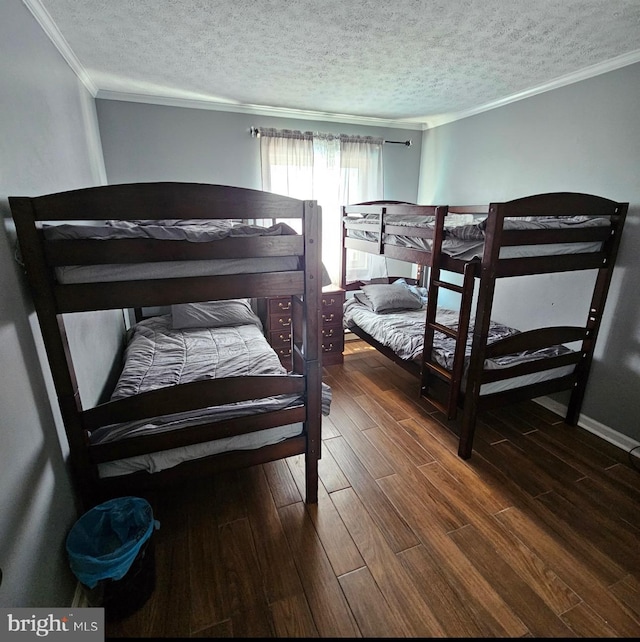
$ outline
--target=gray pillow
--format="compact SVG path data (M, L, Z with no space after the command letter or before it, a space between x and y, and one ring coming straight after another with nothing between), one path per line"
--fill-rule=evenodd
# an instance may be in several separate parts
M423 307L420 297L413 293L405 286L401 284L371 284L363 286L362 291L369 303L366 303L357 295L358 300L368 306L376 313L387 313L402 310L410 310L419 309Z
M171 306L172 324L173 329L200 328L214 328L226 326L256 325L262 329L262 323L252 309L248 299L233 299L227 300L182 304L175 304Z

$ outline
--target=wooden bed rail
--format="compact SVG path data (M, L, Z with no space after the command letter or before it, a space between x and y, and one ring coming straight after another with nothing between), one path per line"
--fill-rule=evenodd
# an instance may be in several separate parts
M283 425L304 422L306 418L306 411L303 405L264 414L258 416L240 417L201 424L197 426L181 428L178 432L172 431L144 436L139 436L116 442L88 445L91 461L97 464L139 455L143 455L150 452L150 447L155 452L196 444L206 441L236 436Z
M234 298L256 298L300 293L304 291L304 271L192 277L168 279L151 279L139 281L53 285L54 306L58 313L68 313L94 310L162 306L173 304Z
M106 402L82 412L82 423L86 430L92 431L102 426L128 421L141 420L171 413L185 412L208 406L214 406L284 394L301 394L304 390L304 379L300 376L272 376L243 376L243 387L238 389L238 377L219 378L179 384L166 388L162 388Z

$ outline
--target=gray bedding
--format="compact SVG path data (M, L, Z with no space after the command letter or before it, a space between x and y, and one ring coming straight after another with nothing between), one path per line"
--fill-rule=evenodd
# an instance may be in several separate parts
M482 257L484 245L484 231L487 217L475 215L450 214L446 218L442 250L448 255L463 260L470 260ZM607 218L594 218L579 216L572 217L529 217L505 219L504 229L557 229L579 227L598 227L611 225ZM529 256L545 256L571 253L600 251L601 242L593 243L565 243L506 247L501 249L500 258L523 258ZM434 230L435 218L427 216L387 215L385 222L400 226L411 226ZM384 241L390 244L408 248L431 251L431 240L412 236L385 234ZM363 230L349 229L348 236L357 239L377 241L377 234ZM345 220L355 225L378 221L378 214L370 214L363 217L345 217Z
M346 300L344 308L344 328L357 326L405 360L419 362L422 356L426 309L410 310L385 314L376 314L353 298ZM527 361L558 355L570 351L564 346L560 345L535 351L529 351L485 361L485 369L503 368ZM452 370L454 356L455 340L436 332L434 336L433 356L437 363L448 370ZM491 322L488 344L520 331L495 322ZM458 313L439 307L436 322L457 329ZM473 321L471 321L465 352L467 361L471 352ZM544 376L536 372L529 380L533 382ZM493 386L494 392L499 387L505 390L505 384L498 382L499 386ZM491 390L492 386L483 386L483 394ZM528 381L520 377L517 381L519 386ZM559 369L552 376L559 376Z
M125 364L111 399L118 399L151 390L199 380L248 375L285 375L286 371L257 324L215 328L172 329L171 315L163 315L140 322L132 328L125 353ZM91 443L105 443L142 434L151 434L200 423L205 417L213 421L301 405L303 401L296 395L282 395L227 404L202 410L169 415L149 420L143 420L102 427L92 433ZM324 414L328 414L331 396L330 388L323 383L322 403Z
M44 236L49 240L72 239L118 239L145 238L165 240L185 240L193 242L208 242L233 237L296 235L295 229L283 223L266 227L225 219L208 220L204 219L165 219L152 221L151 220L129 221L117 220L105 221L104 225L88 225L78 224L44 225Z
M295 235L295 230L284 223L266 227L229 220L180 220L136 221L106 221L104 225L51 225L43 227L45 236L48 240L76 240L80 239L109 240L143 238L166 240L179 240L199 243L245 237ZM68 284L155 279L284 271L299 269L298 257L294 256L275 257L223 259L74 266L56 267L56 277L60 283Z

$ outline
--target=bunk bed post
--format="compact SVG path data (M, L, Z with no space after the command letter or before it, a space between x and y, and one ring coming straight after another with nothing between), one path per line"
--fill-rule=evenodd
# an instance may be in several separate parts
M345 224L346 208L343 204L341 207L341 254L340 279L340 288L345 290L347 289L346 282L347 260L347 249L345 240L347 235L347 229Z
M322 372L320 339L322 282L321 243L321 209L315 201L305 201L303 207L305 270L305 277L303 303L305 310L304 318L305 322L303 348L304 365L307 385L306 399L307 413L305 425L307 444L305 452L306 503L316 503L318 494L318 462L321 456L322 390Z
M464 397L464 405L458 452L459 456L464 459L470 458L473 447L473 440L478 409L486 345L488 337L491 319L491 312L496 282L496 266L500 248L500 240L505 214L502 203L498 204L492 203L489 207L489 212L485 234L485 241L483 255L480 266L480 273L478 297L474 327L471 356L468 367L467 378L467 384Z
M617 203L612 220L612 227L611 234L606 242L606 250L607 258L598 272L586 324L587 335L582 344L582 358L576 366L577 380L572 390L565 419L569 425L577 425L585 393L596 342L615 265L622 232L628 209L628 203Z
M25 271L33 294L34 306L37 314L49 363L67 438L69 445L69 461L80 512L89 508L94 502L93 494L96 480L92 473L86 445L86 439L80 416L82 409L77 381L68 345L63 315L58 313L51 285L48 281L51 277L46 262L36 222L36 213L31 199L27 197L9 197L10 206L18 234L21 240L20 249L25 264L33 267Z

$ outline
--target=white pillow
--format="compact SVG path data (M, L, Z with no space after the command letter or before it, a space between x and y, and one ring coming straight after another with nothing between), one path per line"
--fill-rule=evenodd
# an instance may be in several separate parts
M226 327L244 325L256 325L262 329L262 324L259 318L252 310L249 299L232 299L226 300L181 304L175 304L171 306L172 324L173 329Z

